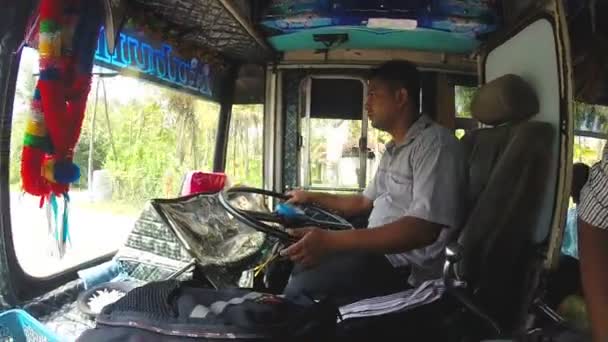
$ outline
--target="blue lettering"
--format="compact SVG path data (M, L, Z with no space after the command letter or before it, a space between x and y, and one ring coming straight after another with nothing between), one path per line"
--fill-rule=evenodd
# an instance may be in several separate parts
M155 69L156 71L155 66L153 58L153 49L150 44L144 43L142 41L141 46L141 50L142 54L143 62L141 69L142 72L155 76L156 76Z
M210 66L205 64L194 64L172 55L172 47L167 44L157 44L158 48L148 42L139 39L128 32L119 34L115 52L110 56L103 27L100 32L95 55L95 60L99 63L118 69L129 69L146 74L157 80L173 87L188 89L207 96L212 96L211 83L212 76Z
M189 64L186 62L184 62L183 61L178 63L177 69L178 77L178 81L179 83L184 85L188 85L188 72ZM176 59L176 63L178 61L177 57Z
M168 67L168 76L169 80L173 83L177 83L177 74L179 66L181 62L180 58L175 57L171 58L168 53L167 55Z
M95 60L111 64L111 57L109 54L107 47L105 36L105 29L102 27L100 31L97 44L97 48L95 54Z
M123 48L124 48L123 44L126 39L125 35L121 33L118 37L118 41L116 43L115 50L112 56L112 60L111 64L117 66L121 68L125 68L129 66L123 58L124 54Z
M156 76L166 81L167 80L166 75L167 73L167 69L165 57L165 52L164 48L159 50L155 50L154 53L154 58L156 70Z
M129 48L129 38L121 32L120 37L120 54L122 62L124 63L126 67L131 66L132 64L132 56L131 51Z

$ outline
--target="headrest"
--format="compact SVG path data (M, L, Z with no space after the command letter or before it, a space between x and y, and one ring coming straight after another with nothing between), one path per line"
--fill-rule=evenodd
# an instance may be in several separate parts
M532 87L519 76L511 74L507 74L491 81L482 86L478 91L474 97L471 106L472 116L483 124L494 126L509 122L527 119L539 112L539 102L536 93Z

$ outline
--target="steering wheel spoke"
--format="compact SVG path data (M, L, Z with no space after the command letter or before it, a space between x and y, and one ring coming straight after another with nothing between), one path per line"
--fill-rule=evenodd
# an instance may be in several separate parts
M267 212L269 213L263 212L254 211L246 210L242 210L236 209L238 210L245 214L250 216L250 217L263 222L267 222L278 223L284 225L285 221L283 218L275 213Z
M289 198L283 194L261 189L240 187L235 187L220 193L219 198L220 202L225 209L237 219L243 223L257 230L278 238L283 241L290 242L294 241L294 237L285 232L283 228L287 227L292 228L297 228L307 226L317 226L321 228L339 230L353 228L351 224L343 218L314 205L307 205L301 207L305 214L298 217L292 218L285 217L275 212L258 211L235 208L230 201L230 197L237 194L256 194L270 197L284 201ZM282 227L276 227L277 224Z

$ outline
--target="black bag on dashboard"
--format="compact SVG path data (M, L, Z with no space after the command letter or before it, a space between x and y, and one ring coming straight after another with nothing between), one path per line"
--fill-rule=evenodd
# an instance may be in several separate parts
M84 332L77 341L88 342L113 341L144 341L148 342L167 341L217 341L230 339L232 341L315 341L331 340L335 330L338 312L336 307L322 303L317 303L307 298L288 300L283 297L239 288L219 290L200 288L176 281L164 281L149 284L133 290L113 304L106 306L98 316L96 327Z

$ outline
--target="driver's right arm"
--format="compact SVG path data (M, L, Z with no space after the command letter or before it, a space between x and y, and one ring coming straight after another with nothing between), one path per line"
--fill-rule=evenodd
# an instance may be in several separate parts
M321 193L298 190L287 192L287 195L291 197L288 201L288 203L299 204L314 204L326 209L339 212L342 216L349 217L360 215L368 212L373 208L373 203L370 199L363 195L337 195L325 193Z

